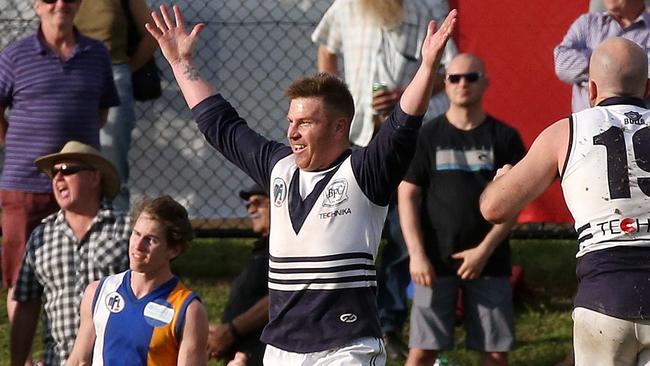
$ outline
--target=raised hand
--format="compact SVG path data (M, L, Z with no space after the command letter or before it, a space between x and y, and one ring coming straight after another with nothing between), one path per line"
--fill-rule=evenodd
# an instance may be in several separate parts
M186 33L184 20L178 5L173 5L173 10L175 19L175 23L170 16L168 9L165 5L160 5L160 14L156 12L152 12L152 16L155 22L155 26L149 23L144 25L148 31L158 43L164 56L171 65L187 60L191 60L194 47L198 39L198 35L204 26L202 23L195 25L190 34Z
M457 10L453 9L447 16L438 30L436 31L436 21L430 21L428 25L427 34L422 46L422 63L431 68L436 67L439 63L443 53L446 44L455 28L457 17Z

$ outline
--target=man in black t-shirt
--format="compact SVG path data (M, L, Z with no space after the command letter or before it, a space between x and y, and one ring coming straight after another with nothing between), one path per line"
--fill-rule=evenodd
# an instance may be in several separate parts
M457 291L462 288L464 296L465 322L467 333L467 347L479 351L482 364L508 365L507 353L514 347L514 325L512 303L510 250L507 237L515 220L495 226L484 220L479 210L479 195L496 174L496 169L504 164L517 162L526 153L518 132L485 113L482 107L482 96L488 84L483 63L477 56L462 54L453 59L447 69L445 88L451 104L449 110L421 128L415 155L410 167L399 188L399 215L410 258L410 271L415 287L411 319L408 365L432 365L439 351L452 349Z
M235 352L240 352L244 354L239 356L249 365L262 365L265 346L259 339L262 331L268 320L268 308L269 304L268 287L269 240L270 224L270 201L267 193L261 187L256 185L249 189L240 191L239 196L246 201L246 207L250 217L253 232L261 236L255 243L248 262L243 272L233 281L229 298L225 306L220 325L210 325L210 330L208 342L209 357L230 360L235 357Z

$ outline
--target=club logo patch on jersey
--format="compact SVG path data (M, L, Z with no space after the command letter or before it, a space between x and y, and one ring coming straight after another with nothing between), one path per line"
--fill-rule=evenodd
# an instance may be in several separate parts
M355 314L350 313L341 314L339 318L341 322L348 323L352 323L356 322L358 318Z
M125 302L122 296L117 292L112 292L106 296L105 304L108 310L112 313L117 313L121 312L124 308L125 306Z
M323 193L324 197L323 206L327 207L331 207L336 206L348 199L348 183L346 179L337 179L333 181L324 189Z
M643 125L644 123L644 119L643 121L642 115L637 112L633 111L630 111L623 114L628 118L624 118L624 123L627 125Z
M173 319L175 312L171 304L165 301L156 300L160 302L153 301L148 303L145 307L143 314L147 323L154 327L159 327L164 326L170 323Z
M287 186L284 180L278 177L274 179L272 186L272 197L273 203L275 207L281 207L285 201L287 196Z

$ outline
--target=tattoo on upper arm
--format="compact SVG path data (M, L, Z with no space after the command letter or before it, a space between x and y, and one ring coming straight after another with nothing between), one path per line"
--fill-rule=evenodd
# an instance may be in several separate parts
M195 81L199 79L200 75L198 71L195 67L190 64L185 64L185 69L183 73L186 77L187 79L191 81Z

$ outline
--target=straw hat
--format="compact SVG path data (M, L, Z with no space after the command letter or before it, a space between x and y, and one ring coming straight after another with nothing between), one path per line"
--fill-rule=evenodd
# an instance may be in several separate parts
M68 141L60 152L43 156L38 158L34 161L35 165L53 179L51 174L53 166L57 163L63 160L73 160L82 162L89 166L98 170L101 174L102 194L106 197L110 199L114 198L119 192L120 188L120 177L118 172L114 165L108 160L102 156L100 152L88 145L75 141Z

